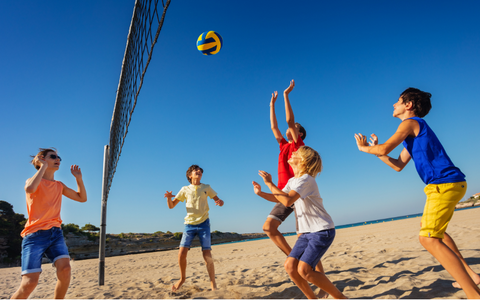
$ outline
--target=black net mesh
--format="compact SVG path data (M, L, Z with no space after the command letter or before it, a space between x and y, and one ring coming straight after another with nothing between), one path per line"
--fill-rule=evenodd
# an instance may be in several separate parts
M159 0L136 0L124 57L117 92L115 105L111 123L110 132L108 170L106 182L105 201L108 195L125 140L131 120L143 82L145 74L152 56L153 49L161 30L170 0L162 1L159 7Z

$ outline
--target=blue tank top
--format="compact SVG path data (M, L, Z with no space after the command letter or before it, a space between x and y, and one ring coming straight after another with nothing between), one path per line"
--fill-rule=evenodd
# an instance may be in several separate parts
M418 117L413 117L409 119L416 120L421 128L416 138L411 137L407 137L403 142L404 147L406 148L413 160L418 173L425 184L435 184L461 182L465 180L465 176L452 162L445 151L442 145L435 134L423 119Z

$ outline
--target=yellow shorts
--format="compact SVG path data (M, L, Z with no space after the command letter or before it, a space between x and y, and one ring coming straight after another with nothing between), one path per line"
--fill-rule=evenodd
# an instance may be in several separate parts
M430 184L425 187L424 191L427 196L426 202L421 222L422 225L419 236L431 237L443 239L447 227L453 215L456 205L465 195L467 187L467 182L463 182L436 184Z

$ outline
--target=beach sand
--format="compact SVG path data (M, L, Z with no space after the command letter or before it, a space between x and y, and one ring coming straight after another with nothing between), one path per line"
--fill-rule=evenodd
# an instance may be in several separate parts
M266 298L306 298L289 278L283 267L285 256L269 239L261 240L213 246L218 291L211 291L208 277L200 248L192 248L188 254L187 280L180 290L174 294L170 293L171 286L179 279L179 273L176 250L106 258L105 286L98 286L98 259L72 261L72 278L67 298L210 298L214 299L233 298L255 299ZM463 291L452 287L453 279L443 268L418 242L420 217L338 230L335 241L322 260L328 278L346 295L351 298L466 298ZM449 233L474 271L480 272L480 241L478 233L480 229L480 210L471 209L456 212L449 226ZM56 281L54 268L49 264L44 264L39 283L30 298L52 298ZM9 298L19 286L21 267L0 269L0 298ZM291 236L286 239L292 246L297 236Z

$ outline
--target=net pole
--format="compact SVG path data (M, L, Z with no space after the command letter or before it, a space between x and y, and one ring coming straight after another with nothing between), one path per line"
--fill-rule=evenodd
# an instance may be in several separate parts
M105 144L104 149L103 176L102 185L102 190L101 213L100 231L99 252L99 285L102 286L104 285L105 269L105 257L106 235L106 223L107 201L107 195L108 191L107 186L108 169L109 151L109 146Z

